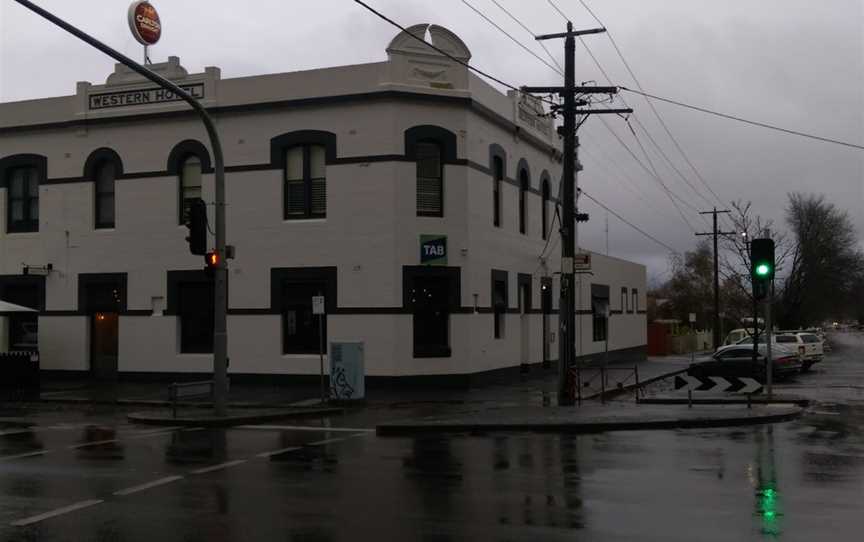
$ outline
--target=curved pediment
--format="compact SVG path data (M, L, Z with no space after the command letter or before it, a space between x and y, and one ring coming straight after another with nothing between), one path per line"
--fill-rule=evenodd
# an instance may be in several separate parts
M471 53L465 44L456 34L441 26L424 23L411 26L401 32L391 41L386 50L390 54L396 53L409 54L442 55L437 51L426 44L426 35L428 30L431 44L459 60L466 61L471 58Z

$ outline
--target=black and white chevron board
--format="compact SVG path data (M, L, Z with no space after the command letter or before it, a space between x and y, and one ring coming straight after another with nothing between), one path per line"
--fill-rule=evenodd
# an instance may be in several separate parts
M743 377L716 377L712 376L704 377L699 377L687 375L679 375L675 377L675 389L678 390L708 392L729 392L749 394L757 394L762 392L763 385L753 378Z

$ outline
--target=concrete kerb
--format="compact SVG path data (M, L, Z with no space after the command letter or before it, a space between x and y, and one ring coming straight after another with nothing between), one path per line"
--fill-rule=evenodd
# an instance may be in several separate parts
M563 421L552 421L518 422L510 421L492 422L452 421L446 420L438 421L396 422L377 425L376 432L378 436L398 436L414 434L494 432L498 431L519 432L548 432L573 434L633 430L660 430L723 427L752 425L783 422L795 419L802 415L803 409L796 406L789 406L783 409L775 408L775 412L755 414L750 411L745 415L714 417L661 418L638 420Z
M176 417L165 411L141 412L127 414L127 419L133 423L153 425L194 427L225 427L238 425L257 424L281 419L340 415L344 413L344 408L324 408L300 408L256 411L246 410L242 413L232 413L227 416L221 417L210 415L184 413Z

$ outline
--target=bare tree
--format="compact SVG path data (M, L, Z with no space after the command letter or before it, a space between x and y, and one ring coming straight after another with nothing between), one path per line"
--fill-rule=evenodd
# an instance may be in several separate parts
M858 241L854 225L847 212L839 209L822 195L791 193L786 211L786 221L795 239L791 257L790 269L781 293L780 319L787 325L803 326L820 322L828 316L846 314L854 308L856 287L861 284L864 273L864 257L858 247Z

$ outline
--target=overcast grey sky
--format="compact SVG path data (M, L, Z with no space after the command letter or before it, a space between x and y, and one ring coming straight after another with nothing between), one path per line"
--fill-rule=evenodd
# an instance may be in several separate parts
M717 110L824 136L864 145L864 0L725 0L586 0L614 37L646 91ZM223 78L383 60L395 29L348 0L207 0L154 0L163 22L163 38L150 55L157 62L175 54L194 73L212 64L222 67ZM724 203L734 199L752 200L756 212L782 223L787 191L824 192L830 201L849 211L864 239L864 151L808 140L657 103L658 110L699 172ZM112 61L9 0L0 0L0 102L72 94L77 80L102 82L112 69ZM691 250L697 240L660 187L613 138L598 118L591 118L580 131L585 169L579 183L586 191L677 250ZM522 50L458 0L367 0L371 4L404 25L428 22L446 26L461 36L473 53L472 64L516 85L558 84L561 77ZM125 23L127 0L36 0L40 4L136 59L142 56ZM649 264L650 278L661 278L667 269L667 251L609 216L609 254ZM564 21L546 0L497 0L536 33L561 32ZM641 121L677 167L712 204L717 203L685 163L642 98L624 94ZM638 134L665 184L692 207L703 209L709 205L671 170L642 133ZM605 35L584 38L615 84L636 87ZM600 253L606 250L605 211L582 199L592 220L580 230L581 244ZM468 0L513 35L545 57L530 37L490 0ZM579 29L598 26L577 0L555 0ZM583 47L577 43L577 79L606 83ZM609 124L646 164L645 157L621 118L607 117ZM696 229L707 230L708 224L687 205L680 206ZM561 63L562 42L546 42Z

